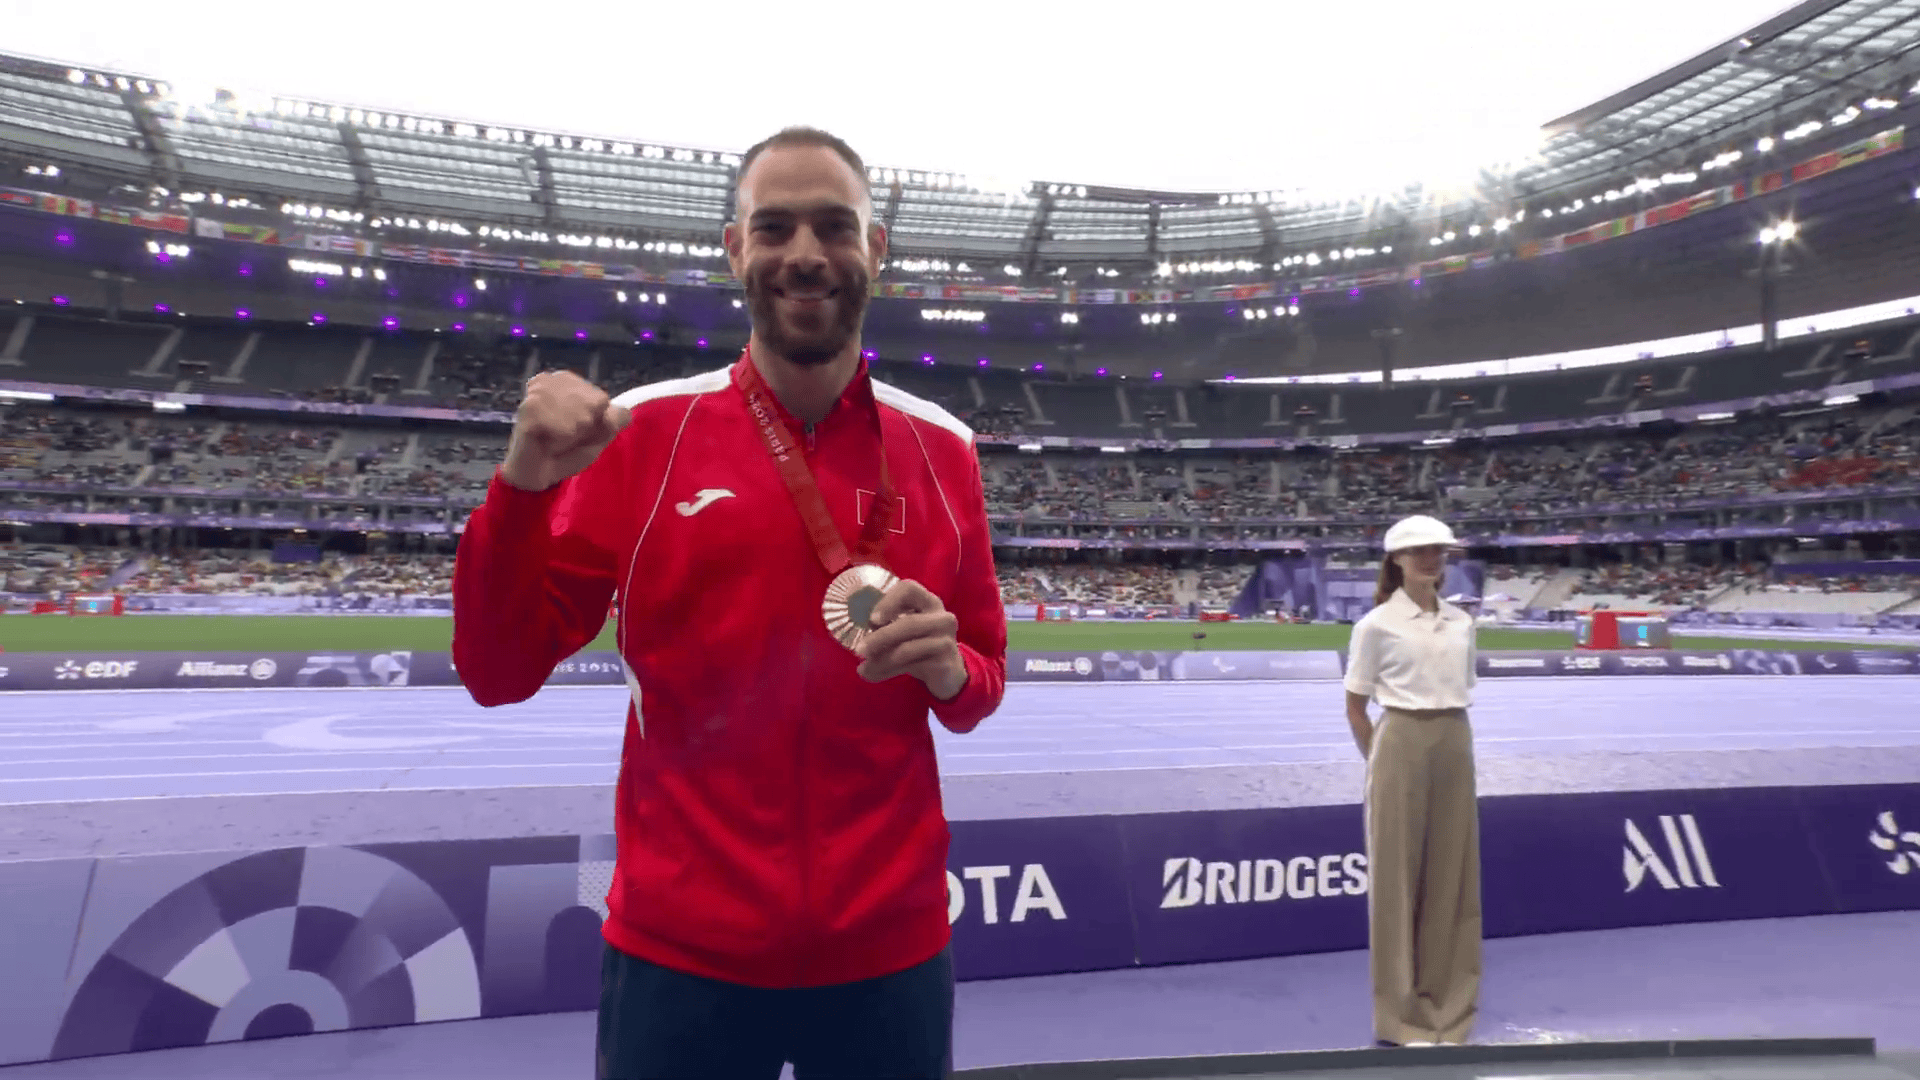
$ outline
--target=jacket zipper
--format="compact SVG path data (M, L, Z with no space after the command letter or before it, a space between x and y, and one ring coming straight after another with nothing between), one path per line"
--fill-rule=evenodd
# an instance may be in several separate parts
M812 852L808 798L807 740L810 724L814 659L814 637L810 634L801 634L802 675L800 693L798 728L796 735L796 770L795 787L798 803L797 814L799 845L796 861L798 867L799 887L796 939L794 943L794 985L804 985L807 965L806 945L811 939L810 913ZM814 424L804 426L804 438L809 456L817 448Z

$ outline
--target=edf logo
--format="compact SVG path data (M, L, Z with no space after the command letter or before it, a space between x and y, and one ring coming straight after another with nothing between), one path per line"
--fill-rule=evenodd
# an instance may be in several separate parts
M1017 923L1026 921L1030 912L1043 911L1056 921L1066 919L1064 908L1042 864L1027 864L1020 868L1020 876L1007 921ZM1002 921L998 882L1012 876L1014 867L1003 865L966 867L961 871L966 880L977 882L981 900L982 922L991 925ZM948 870L949 925L958 921L966 907L967 893L961 877Z
M66 659L54 668L56 680L101 679L123 679L133 677L139 664L138 660L120 661L89 661L83 665L71 659Z

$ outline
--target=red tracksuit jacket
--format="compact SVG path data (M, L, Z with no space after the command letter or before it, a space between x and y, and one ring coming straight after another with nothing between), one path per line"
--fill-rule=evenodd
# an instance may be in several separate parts
M878 410L892 485L901 497L883 560L895 574L921 582L956 615L969 682L952 702L940 703L911 675L872 685L856 675L857 658L828 635L820 606L829 579L734 381L745 358L732 368L640 388L618 398L634 419L589 469L546 493L525 493L496 477L459 544L454 581L454 663L474 699L485 707L530 699L556 665L598 635L617 596L623 656L633 682L617 789L617 861L603 936L623 952L687 973L762 987L825 985L887 975L930 959L949 943L946 873L948 840L928 711L954 732L969 731L998 707L1004 692L1006 631L972 433L942 408L870 379L864 364L828 417L810 431L786 414L837 526L851 546L879 484L873 417Z

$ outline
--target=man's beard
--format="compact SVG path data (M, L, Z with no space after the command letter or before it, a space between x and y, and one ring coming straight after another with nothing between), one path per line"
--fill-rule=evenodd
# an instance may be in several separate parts
M744 285L754 331L769 351L800 367L822 366L838 358L859 335L869 301L870 280L864 269L856 265L839 265L841 284L833 300L833 315L815 327L803 331L790 328L782 318L771 280L778 270L749 272ZM831 287L824 278L812 280L790 279L782 285L785 289L802 291Z

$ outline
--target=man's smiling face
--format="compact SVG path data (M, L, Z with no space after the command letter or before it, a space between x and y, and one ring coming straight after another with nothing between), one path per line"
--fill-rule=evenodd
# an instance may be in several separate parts
M756 157L741 180L737 200L738 220L725 228L725 244L734 274L744 285L756 338L765 349L794 364L808 367L826 364L856 349L874 278L886 251L885 228L872 223L872 204L865 177L830 147L817 145L773 145Z

